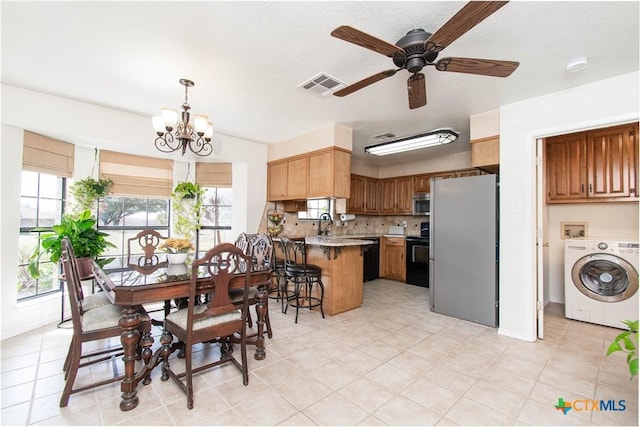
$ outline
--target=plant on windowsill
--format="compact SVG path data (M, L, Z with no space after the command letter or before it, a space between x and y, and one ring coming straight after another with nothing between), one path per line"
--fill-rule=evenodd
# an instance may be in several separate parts
M78 260L78 266L82 277L91 276L91 267L90 260L94 259L102 267L111 262L115 258L101 259L97 258L108 248L117 246L105 239L108 234L95 229L96 219L92 218L90 210L84 210L76 216L68 215L63 215L60 224L52 225L52 231L41 234L39 244L35 249L30 258L29 271L33 278L39 278L40 274L39 267L39 261L44 254L48 254L51 261L55 263L60 260L62 253L61 243L64 237L69 237L76 256ZM46 231L41 228L34 231Z
M96 204L99 198L104 197L109 193L114 183L112 179L93 179L92 176L78 181L71 185L69 189L75 203L73 204L72 212L79 213L87 209L95 212L96 208Z
M200 223L203 207L203 198L205 191L199 184L186 181L177 184L172 193L173 229L176 234L191 241L194 239L196 231L200 228Z
M608 356L613 353L621 351L627 354L626 360L631 377L632 378L638 374L638 356L637 352L638 342L638 331L639 321L623 320L622 321L629 329L619 334L609 346L606 355Z

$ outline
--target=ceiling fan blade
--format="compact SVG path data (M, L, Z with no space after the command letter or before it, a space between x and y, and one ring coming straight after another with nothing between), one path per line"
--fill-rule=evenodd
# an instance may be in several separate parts
M408 95L409 105L410 109L414 109L419 108L427 104L426 95L426 89L425 76L421 73L416 73L418 74L413 74L409 77L407 82L408 86Z
M333 93L334 96L343 97L372 84L379 81L392 76L396 74L399 69L395 70L386 70L368 77L348 86L337 91Z
M470 1L430 37L425 43L426 50L430 52L439 52L479 23L505 5L509 1Z
M436 62L435 68L440 71L456 72L474 74L498 77L508 77L519 66L519 62L470 58L451 57L447 58L443 58Z
M340 26L331 32L332 36L360 46L374 51L389 57L393 57L394 54L399 55L404 55L404 50L392 44L377 38L354 28L349 26Z

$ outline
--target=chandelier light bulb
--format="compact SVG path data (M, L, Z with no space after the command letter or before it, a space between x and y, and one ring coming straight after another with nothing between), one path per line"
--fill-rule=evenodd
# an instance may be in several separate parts
M164 122L164 124L165 128L170 129L171 129L175 128L178 118L178 112L175 110L167 108L162 108L161 111L161 115Z
M202 135L206 130L209 122L208 117L209 116L203 115L194 115L193 118L193 124L195 132Z
M154 116L152 119L152 124L155 131L160 135L164 134L165 130L165 123L162 117L160 116Z
M204 133L204 136L206 140L210 140L212 138L213 134L213 126L211 122L208 122L206 129Z

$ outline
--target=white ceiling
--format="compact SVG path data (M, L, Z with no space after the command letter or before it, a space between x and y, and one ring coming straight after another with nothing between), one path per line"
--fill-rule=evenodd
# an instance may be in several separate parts
M216 132L270 144L337 123L354 129L354 155L376 164L392 164L452 152L468 150L469 116L528 98L639 70L639 3L635 1L611 2L512 1L448 46L440 55L520 61L520 67L507 79L441 72L425 67L428 105L415 110L409 110L406 89L406 70L343 98L323 97L297 88L304 81L323 71L349 84L381 71L395 68L387 57L330 36L332 29L347 24L393 44L413 27L434 32L466 3L445 1L251 2L2 2L2 83L129 111L151 117L163 106L178 109L183 100L183 87L178 84L179 78L189 78L197 83L188 93L193 112L210 115ZM376 142L372 136L387 132L402 136L447 126L462 133L459 141L449 146L378 158L363 153L363 146ZM589 68L577 73L566 73L566 62L577 57L588 57ZM151 144L154 134L149 123L149 141L140 142Z

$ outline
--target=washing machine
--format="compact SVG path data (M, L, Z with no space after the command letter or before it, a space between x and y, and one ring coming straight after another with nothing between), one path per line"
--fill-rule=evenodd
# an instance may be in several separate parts
M620 328L625 328L621 320L638 320L639 303L638 280L638 268L640 253L638 241L626 241L603 239L567 239L565 243L565 317L597 324Z

